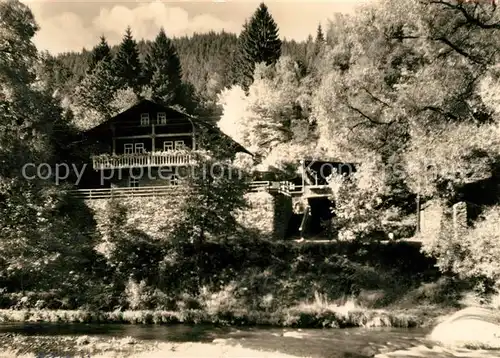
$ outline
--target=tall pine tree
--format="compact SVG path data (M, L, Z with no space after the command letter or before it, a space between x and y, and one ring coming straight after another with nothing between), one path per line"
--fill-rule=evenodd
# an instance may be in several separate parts
M73 97L73 108L76 118L75 122L82 129L90 128L99 124L108 119L114 114L111 103L120 87L124 88L122 78L115 77L111 64L106 61L99 61L92 72L86 75L75 89Z
M247 89L253 81L253 73L255 65L251 57L245 50L244 44L248 41L249 25L248 21L246 21L240 34L238 38L238 46L233 56L233 63L231 67L231 84L235 85L239 85L246 89Z
M275 64L281 55L281 41L279 38L278 27L268 10L267 6L262 2L250 20L245 26L238 40L238 52L236 55L234 66L236 67L236 77L233 83L241 85L246 91L253 80L253 73L255 69L255 64L264 62L267 65Z
M319 62L326 44L326 40L320 23L318 26L315 40L313 42L311 34L308 38L307 49L307 59L308 65L307 72L315 76L319 76L318 69Z
M133 89L135 93L139 94L142 83L142 66L139 57L139 52L137 44L132 35L130 26L128 27L121 44L120 45L116 56L113 63L113 67L115 74L120 80L119 84L121 88L129 87Z
M152 44L146 57L144 69L145 77L145 82L151 87L152 99L166 105L171 105L176 104L183 105L182 100L182 70L179 58L176 50L171 40L166 36L165 32L162 28Z
M88 73L92 72L100 61L112 61L111 49L107 42L106 38L102 35L100 38L100 43L93 48L91 53L89 62Z
M323 49L326 43L325 37L322 30L321 24L319 24L317 29L317 33L315 41L315 56L318 57Z
M72 108L74 116L74 123L81 129L86 129L99 124L107 119L114 114L111 104L115 97L119 89L128 88L129 84L124 78L116 75L116 63L113 59L110 46L108 44L105 37L101 35L100 43L93 48L89 55L89 66L86 74L75 89L72 95Z
M325 39L322 29L321 24L319 24L317 29L316 42L317 43L322 43L326 40Z

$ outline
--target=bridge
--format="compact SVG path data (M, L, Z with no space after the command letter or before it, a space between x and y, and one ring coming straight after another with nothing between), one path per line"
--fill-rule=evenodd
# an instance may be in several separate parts
M165 186L124 187L90 189L79 189L72 192L74 196L80 198L88 200L114 198L143 197L153 197L168 196L177 193L181 193L187 188L180 185L169 185ZM285 181L254 181L249 183L250 192L266 192L280 194L292 197L314 198L319 197L327 197L331 194L328 185L296 185L293 183Z

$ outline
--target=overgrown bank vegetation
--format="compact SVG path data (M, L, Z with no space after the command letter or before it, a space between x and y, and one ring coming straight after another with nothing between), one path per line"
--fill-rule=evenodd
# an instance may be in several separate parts
M498 291L498 206L496 194L500 148L498 87L499 79L500 18L494 5L444 1L384 0L351 14L334 17L325 35L320 28L315 39L302 44L282 43L278 37L278 26L262 4L237 39L229 34L216 34L172 41L163 30L153 42L139 47L129 28L120 46L113 50L103 38L90 54L84 72L58 77L69 58L82 59L77 54L54 57L38 54L31 40L38 29L29 8L15 0L0 1L0 161L0 270L1 304L3 308L99 311L176 311L171 317L194 310L204 319L230 320L240 316L254 323L264 321L282 324L291 312L298 312L317 297L326 297L326 303L352 296L361 306L374 308L422 304L455 304L462 289L475 286L482 294ZM330 177L336 239L330 245L302 246L261 240L258 231L239 226L235 213L246 206L244 195L247 189L244 180L206 178L186 181L187 195L171 225L155 240L124 220L126 208L113 201L108 205L106 226L98 228L90 208L69 195L70 184L59 185L52 179L28 180L21 174L24 163L83 162L89 154L77 146L79 130L96 125L140 98L149 98L208 117L223 114L218 126L257 154L255 162L241 158L231 164L222 144L213 147L214 160L245 169L250 177L256 165L274 167L285 176L296 171L298 160L305 156L335 157L342 161L360 163L357 173L349 178ZM438 239L425 247L426 257L408 243L383 244L378 239L389 237L388 223L414 220L416 196L423 202L432 198L448 206L463 200L472 201L483 210L474 227L459 234L443 229ZM176 46L201 47L208 40L216 49L234 48L234 57L228 65L215 68L218 57L198 62L208 65L203 71L194 65L200 55L176 50ZM331 322L342 320L333 312L319 310L312 315L312 326L332 315ZM436 259L443 277L432 266Z
M311 314L321 314L322 309L329 305L342 307L346 300L355 303L355 310L367 308L375 309L398 303L413 290L418 290L422 282L433 282L439 274L432 266L433 262L423 260L417 249L411 245L392 244L372 246L346 244L342 245L302 245L250 240L229 243L203 243L199 248L194 244L186 243L176 246L166 244L147 250L142 246L142 252L148 252L147 272L144 268L146 263L133 254L138 245L134 242L128 248L121 245L120 268L113 273L108 285L95 286L87 292L72 292L63 286L49 292L30 292L3 294L2 308L33 309L60 309L67 310L82 309L91 311L156 310L188 312L196 309L209 316L242 314L251 316L250 321L263 317L280 317L286 311L301 312L298 307L309 304L316 305L319 311L312 310ZM427 304L440 304L439 300L454 302L451 291L448 300L443 292L437 299L430 298Z
M165 243L154 246L123 240L108 259L110 266L115 268L102 278L108 282L90 282L84 291L76 291L72 285L59 285L57 289L38 291L36 282L24 281L28 290L21 292L5 292L0 302L0 307L8 310L0 312L0 322L41 322L163 324L188 323L208 323L222 325L267 325L309 328L382 327L412 327L430 324L442 309L458 306L462 289L451 279L442 279L436 283L440 273L433 267L435 261L426 259L413 244L396 243L366 245L349 243L316 244L276 243L255 238L243 240L233 239L229 242L182 243L175 245ZM426 317L413 307L426 305L432 309Z

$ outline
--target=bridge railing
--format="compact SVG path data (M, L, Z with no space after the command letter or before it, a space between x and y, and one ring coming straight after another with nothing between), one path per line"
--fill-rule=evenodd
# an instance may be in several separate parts
M187 189L181 185L168 185L166 186L155 186L133 187L104 188L94 189L83 189L75 190L72 192L75 197L86 199L101 199L114 198L137 197L154 197L171 195L175 193L181 193ZM249 182L250 192L265 192L278 193L291 196L300 192L297 187L290 186L290 183L286 182L258 181L254 181L250 183Z
M136 197L151 197L171 195L174 193L178 193L183 191L183 187L172 185L167 186L158 186L136 187L105 188L95 189L81 189L72 191L74 196L85 199L102 199L113 198Z
M113 198L136 197L150 197L165 196L184 192L187 188L182 185L167 185L165 186L124 187L91 189L81 189L72 191L73 196L85 199L100 199ZM323 192L315 192L316 190L327 189L327 186L308 186L294 185L293 183L285 181L254 181L249 183L250 192L263 192L276 193L294 197L294 196L321 197L329 195ZM307 192L304 190L307 188Z

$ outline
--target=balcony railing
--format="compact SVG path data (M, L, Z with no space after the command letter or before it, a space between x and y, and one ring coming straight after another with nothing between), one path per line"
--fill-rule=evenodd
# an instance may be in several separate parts
M125 154L115 155L107 154L95 156L92 157L93 167L96 170L124 168L143 167L179 166L194 165L194 159L192 154L187 151L173 151L171 152L155 152L135 154Z

